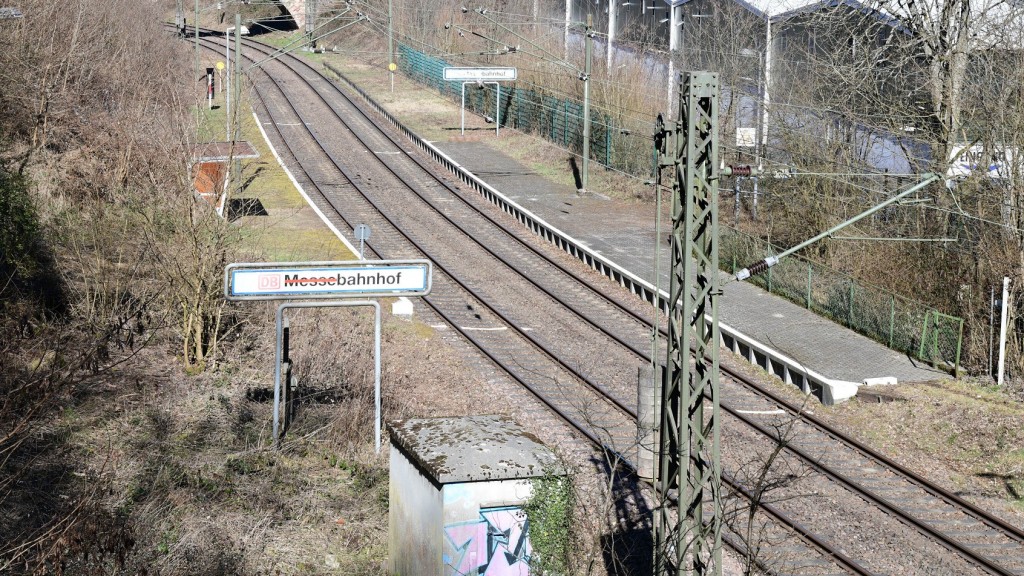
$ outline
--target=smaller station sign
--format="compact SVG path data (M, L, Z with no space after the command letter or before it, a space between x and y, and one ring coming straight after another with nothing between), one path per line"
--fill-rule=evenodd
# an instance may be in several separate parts
M317 262L257 263L237 263L228 265L225 271L225 297L229 300L287 300L354 297L424 296L430 293L432 281L432 264L426 260L386 260L373 262L359 261Z
M477 67L445 67L443 70L443 80L448 81L513 81L517 79L517 69L513 67L485 68Z

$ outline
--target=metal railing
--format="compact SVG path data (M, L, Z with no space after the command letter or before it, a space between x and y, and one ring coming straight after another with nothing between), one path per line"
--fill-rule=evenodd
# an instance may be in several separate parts
M808 309L901 352L954 372L959 369L963 335L963 319L942 313L925 304L877 287L860 283L843 273L798 257L781 260L763 274L752 277L749 281L774 294L782 296ZM734 273L745 264L771 254L778 254L782 249L761 240L722 225L721 230L720 267Z

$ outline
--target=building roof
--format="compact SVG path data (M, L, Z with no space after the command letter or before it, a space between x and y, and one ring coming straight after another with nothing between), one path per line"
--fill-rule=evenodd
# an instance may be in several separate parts
M795 11L806 10L813 7L814 9L828 4L819 0L734 0L739 4L762 18L772 18ZM694 0L665 0L666 3L673 7L688 4Z
M945 3L953 0L935 0L913 4L889 0L733 0L760 18L768 19L773 22L782 21L797 15L809 13L825 8L844 6L863 13L875 15L880 21L901 28L904 21L939 18L938 12ZM1024 0L970 0L972 16L970 34L975 48L998 46L1018 49L1024 45ZM664 0L672 7L686 4L694 0ZM917 7L912 15L908 10L909 6Z
M392 443L438 484L503 480L507 479L530 478L563 473L553 452L512 420L504 416L487 415L455 418L424 418L393 421L388 426Z

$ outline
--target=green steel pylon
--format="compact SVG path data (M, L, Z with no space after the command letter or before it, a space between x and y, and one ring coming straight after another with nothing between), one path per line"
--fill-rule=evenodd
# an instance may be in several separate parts
M722 500L721 495L719 388L719 334L717 300L720 295L718 267L718 127L719 87L717 73L689 72L681 75L679 117L672 128L663 128L655 141L660 147L661 166L674 168L671 256L669 331L666 376L662 384L662 398L658 486L662 499L655 516L655 575L721 575ZM714 510L709 517L707 504Z

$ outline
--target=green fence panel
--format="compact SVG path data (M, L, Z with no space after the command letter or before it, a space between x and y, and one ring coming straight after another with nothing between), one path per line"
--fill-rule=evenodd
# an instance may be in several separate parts
M958 366L962 345L963 319L939 313L922 304L879 288L858 283L846 274L807 261L797 256L782 260L765 274L752 277L749 281L770 292L780 295L892 348L935 364L954 368ZM738 269L782 250L761 240L722 225L720 244L720 267L733 273Z
M784 260L764 274L751 278L752 283L795 302L891 347L936 364L958 365L962 344L963 319L935 312L925 305L878 288L857 283L845 274L792 256ZM540 135L573 151L582 151L583 107L581 102L550 96L536 90L510 86L503 90L500 104L502 123L526 132ZM627 132L618 130L610 117L596 112L591 118L591 158L627 173L649 174L651 170L651 149L648 139L622 137ZM443 81L443 68L451 64L400 43L398 47L400 71L413 80L436 89L443 95L458 100L461 93L461 83ZM723 227L720 241L721 267L732 271L780 250L759 239ZM467 96L467 108L478 114L498 118L493 85L483 90L472 90Z
M503 125L514 127L525 132L538 134L571 150L578 152L582 150L583 128L583 104L577 101L549 96L534 90L509 86L504 88L500 103L495 107L494 86L489 85L483 90L467 91L466 109L478 114L498 118L498 107L501 111L500 118ZM647 172L648 146L630 144L624 140L608 116L592 110L590 130L590 158L610 167L638 174ZM404 44L398 44L399 70L410 79L435 89L443 96L457 100L461 99L461 83L443 81L443 68L450 65L447 61L424 53Z
M502 123L526 132L537 134L574 151L582 151L582 102L548 96L536 90L509 86L501 90L514 90L515 96L506 102L503 94L502 101L508 106L501 109ZM638 175L648 175L650 171L650 139L629 137L629 130L620 129L612 118L592 110L590 132L591 159L620 171ZM437 90L441 95L459 101L461 92L460 82L447 82L443 80L443 68L452 64L440 58L426 54L404 44L398 44L399 71L414 81ZM473 96L467 93L467 108L477 113L495 117L493 86L483 92L490 93L491 101L487 103L482 95Z

